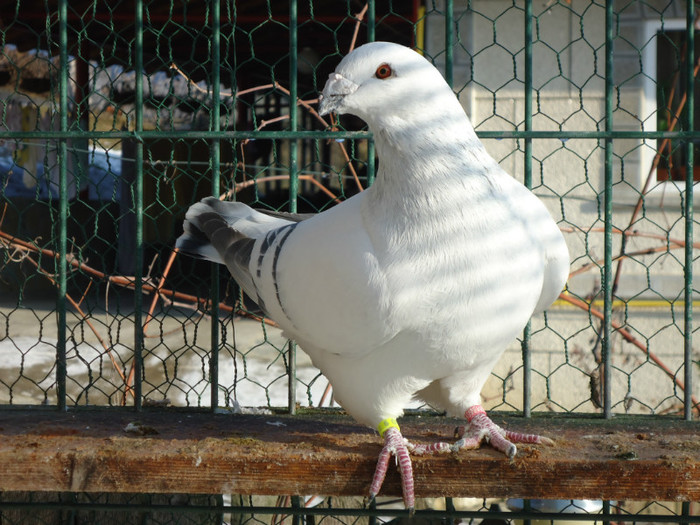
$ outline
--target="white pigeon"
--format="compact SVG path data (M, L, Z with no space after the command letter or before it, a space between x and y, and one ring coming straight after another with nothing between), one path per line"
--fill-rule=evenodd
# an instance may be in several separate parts
M379 492L392 454L397 457L406 507L415 506L410 453L445 452L478 447L483 440L512 458L518 442L535 443L552 442L546 438L503 431L489 419L480 404L480 392L496 362L534 314L545 310L561 292L569 272L569 253L559 228L540 200L501 168L480 143L461 105L436 68L413 50L393 43L375 42L356 48L341 61L323 89L318 113L350 113L364 120L373 134L379 161L377 181L365 191L312 218L258 212L243 204L208 198L190 207L177 247L184 252L226 265L243 290L303 348L333 385L335 398L357 421L377 429L385 441L369 491L372 498ZM456 444L414 445L403 438L396 420L412 399L419 399L467 421Z

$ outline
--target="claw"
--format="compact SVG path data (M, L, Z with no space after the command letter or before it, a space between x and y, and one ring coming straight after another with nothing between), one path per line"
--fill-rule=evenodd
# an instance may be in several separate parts
M439 442L428 445L411 443L403 437L394 419L383 420L378 429L386 442L379 455L369 494L369 501L373 500L378 494L385 479L391 457L395 457L401 479L403 499L411 517L415 511L414 480L410 452L417 455L456 452L462 449L474 449L479 447L484 441L503 453L509 458L513 458L517 453L516 443L541 444L553 445L554 441L543 436L507 431L501 428L492 421L480 405L475 405L464 412L469 425L456 428L457 440L453 445L443 442Z
M412 466L407 442L403 437L399 429L394 427L387 429L384 433L385 444L379 455L375 472L370 488L369 495L370 499L374 499L379 492L386 476L388 468L389 460L392 456L396 457L397 466L401 477L402 491L405 505L412 514L415 507L414 484Z
M526 434L504 430L492 421L480 405L476 405L469 408L464 414L469 423L468 427L459 427L458 431L460 438L452 447L455 452L463 448L467 449L478 448L484 440L494 448L504 453L507 457L512 459L518 452L515 443L542 444L553 445L554 441L546 437L533 434Z

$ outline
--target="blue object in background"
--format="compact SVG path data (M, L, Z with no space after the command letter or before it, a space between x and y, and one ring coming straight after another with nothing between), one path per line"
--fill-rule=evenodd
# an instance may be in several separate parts
M24 167L17 164L11 152L5 148L0 148L0 194L10 198L22 198L42 200L51 200L58 199L58 188L54 180L50 176L46 176L45 163L37 163L33 173ZM121 187L120 183L122 159L120 150L105 150L93 148L88 154L88 178L86 183L87 195L89 200L118 202L121 197ZM25 183L25 178L29 180L35 179L36 184L28 187ZM75 197L75 187L73 189L71 198Z

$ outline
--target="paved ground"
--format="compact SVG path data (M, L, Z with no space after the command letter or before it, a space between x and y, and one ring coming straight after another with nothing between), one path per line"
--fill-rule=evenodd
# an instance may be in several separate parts
M209 406L209 367L211 339L211 320L188 310L181 309L156 316L149 324L146 334L144 395L153 403L167 398L175 406ZM89 316L89 324L71 310L68 315L67 380L69 396L76 404L120 404L124 391L124 381L121 375L127 375L132 363L134 340L133 317L115 307L111 313L94 310ZM288 401L287 360L287 341L277 329L253 320L236 317L233 323L230 317L222 321L220 338L223 343L219 356L220 404L230 404L236 401L245 406L286 406ZM55 368L57 333L55 312L51 303L45 301L33 304L31 308L21 308L8 304L0 305L0 403L28 404L55 403ZM308 406L309 391L314 401L319 400L326 383L325 379L319 378L310 389L306 387L318 374L305 353L297 351L297 375L301 382L297 386L298 402Z

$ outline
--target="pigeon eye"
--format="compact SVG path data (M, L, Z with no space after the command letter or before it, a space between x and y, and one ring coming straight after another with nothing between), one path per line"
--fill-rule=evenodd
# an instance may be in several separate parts
M391 76L393 72L391 68L388 64L381 64L377 69L375 73L376 78L381 79L385 79Z

